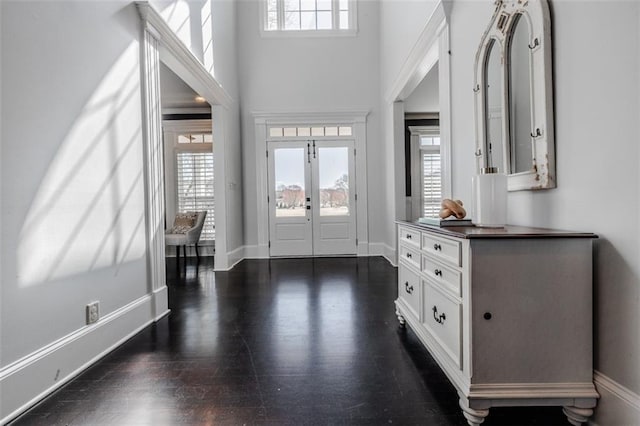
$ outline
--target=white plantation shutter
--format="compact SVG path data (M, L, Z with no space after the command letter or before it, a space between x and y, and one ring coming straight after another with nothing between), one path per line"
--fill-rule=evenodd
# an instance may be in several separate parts
M448 166L447 153L441 145L443 141L440 136L439 128L435 126L413 126L409 125L411 149L411 209L409 216L413 218L426 217L438 218L440 212L442 199L449 196L450 190L447 185L450 180L447 174Z
M202 211L207 210L207 215L201 236L200 241L215 239L214 213L214 161L212 152L177 152L177 180L178 212Z
M422 157L422 181L423 217L437 217L440 210L442 195L441 157L439 152L435 152L421 151Z

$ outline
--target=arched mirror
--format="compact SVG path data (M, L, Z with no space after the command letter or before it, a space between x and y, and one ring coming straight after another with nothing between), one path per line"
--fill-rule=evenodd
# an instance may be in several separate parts
M476 55L476 84L474 90L476 98L476 146L477 168L493 166L508 174L508 190L548 189L556 187L555 170L550 18L547 0L529 0L525 2L514 0L498 0L493 16Z

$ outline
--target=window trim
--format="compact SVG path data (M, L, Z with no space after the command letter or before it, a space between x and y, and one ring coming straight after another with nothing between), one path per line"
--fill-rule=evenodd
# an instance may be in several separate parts
M440 126L408 126L411 136L411 209L412 217L416 219L423 216L424 207L424 202L422 192L423 188L423 184L422 180L423 176L421 151L433 152L436 149L428 147L421 149L420 140L420 136L436 136L440 137L440 144L438 150L440 155L441 169L441 184L442 198L446 198L448 194L446 184L449 180L448 169L444 166L447 162L446 154L447 150L443 146L443 140Z
M265 30L267 20L266 5L267 0L259 0L259 27L261 37L268 38L301 38L336 37L352 37L356 36L358 32L357 19L357 0L349 0L349 29L344 29L334 28L330 29L292 30L285 30L280 28L276 30ZM338 4L340 0L332 0L333 4ZM279 14L283 13L282 9L278 9ZM281 0L278 0L281 5Z
M180 195L178 190L179 184L179 163L178 158L180 154L211 154L213 163L216 160L213 152L213 143L182 144L178 144L176 137L174 148L174 153L173 157L175 174L174 178L175 198L175 203L176 211L179 211L180 201ZM215 242L216 238L215 213L212 215L208 215L206 221L213 221L213 239L209 239L205 238L205 232L202 233L200 237L199 244L205 245L209 245ZM213 206L213 211L215 212L215 186L214 189L214 195L212 196ZM202 133L200 132L191 132L194 133ZM215 172L214 174L214 181L215 179Z
M221 191L217 190L220 183L216 178L221 175L219 164L220 156L214 152L215 147L221 147L217 142L216 133L211 119L188 119L184 120L162 120L163 140L164 189L163 194L165 201L164 222L165 228L171 227L178 207L177 182L177 152L212 152L214 157L214 227L216 240L205 240L198 244L202 247L209 246L218 246L225 231L224 227L219 227L219 221L224 218L220 213L219 207L220 199L224 197ZM211 134L214 139L212 142L182 144L178 143L178 135L185 134L198 134L202 133ZM221 253L217 252L216 256Z

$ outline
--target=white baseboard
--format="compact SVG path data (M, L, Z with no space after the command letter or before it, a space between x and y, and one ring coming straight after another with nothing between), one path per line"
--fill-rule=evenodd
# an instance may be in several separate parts
M245 250L246 252L245 246L240 246L227 254L228 258L228 266L229 264L228 270L232 269L234 267L245 258Z
M227 271L233 268L236 264L245 259L270 259L268 248L267 246L247 245L238 248L232 252L228 253L228 263L223 267L216 266L215 271ZM359 248L357 256L361 257L372 256L382 256L386 258L389 263L395 267L396 251L391 247L383 243L367 243L365 244L359 244Z
M200 256L215 256L215 245L198 245L198 251ZM176 246L167 246L167 250L165 252L165 257L176 258ZM196 257L194 246L187 246L187 257ZM184 253L181 253L181 257L184 256Z
M369 243L369 256L375 256L377 255L385 257L392 266L397 267L396 258L396 250L386 244L382 243Z
M592 418L588 423L592 425L613 426L619 426L640 425L640 395L634 392L607 376L596 370L594 373L594 380L596 388L600 395L599 401Z
M168 306L168 288L166 285L162 287L153 291L152 296L152 303L153 311L152 315L155 321L157 321L170 313Z
M0 407L0 424L4 424L22 413L52 392L59 388L154 321L154 298L152 294L148 294L101 318L97 323L84 327L12 363L0 370L0 393L2 400ZM169 311L155 315L160 317Z
M268 246L250 245L245 246L244 258L249 259L258 259L269 258L269 250Z

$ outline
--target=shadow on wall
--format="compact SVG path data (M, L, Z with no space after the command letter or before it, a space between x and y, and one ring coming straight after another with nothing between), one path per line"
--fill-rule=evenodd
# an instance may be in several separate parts
M144 257L145 253L143 173L140 97L140 76L138 43L133 41L116 61L92 95L59 147L33 199L20 233L17 251L17 269L20 287L31 286L68 276L113 266Z
M636 313L638 299L640 291L638 287L639 277L635 275L632 265L614 245L601 234L594 244L594 346L594 369L604 371L614 379L624 385L631 388L633 379L625 371L625 367L638 365L633 354L638 354L638 335L637 324L629 321ZM616 360L615 365L603 365L603 361Z
M212 32L211 0L174 0L168 1L152 1L152 6L156 8L169 26L178 36L210 73L214 75L213 47Z

